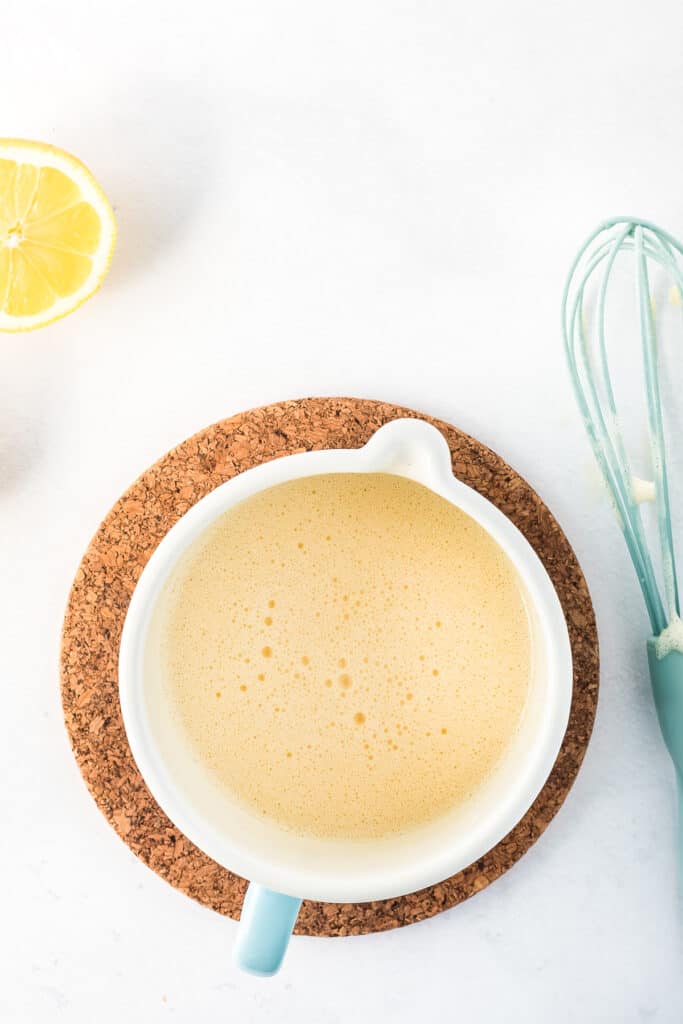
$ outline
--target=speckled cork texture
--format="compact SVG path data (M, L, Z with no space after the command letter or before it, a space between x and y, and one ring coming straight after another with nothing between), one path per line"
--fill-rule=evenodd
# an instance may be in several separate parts
M119 708L117 669L120 636L131 595L146 562L163 536L192 505L224 481L259 463L296 452L325 448L355 448L364 444L378 427L393 419L414 416L436 425L450 443L454 474L493 502L517 525L537 551L557 590L568 625L574 664L574 688L569 725L553 771L529 812L497 846L462 872L430 888L400 898L364 904L329 904L304 902L295 932L319 936L362 934L417 922L462 902L506 872L541 835L561 805L579 770L591 733L598 696L598 642L591 601L581 569L564 533L534 490L495 453L451 425L391 404L348 398L313 398L282 403L246 412L206 428L164 456L132 485L105 518L82 559L70 594L64 623L61 658L61 683L65 721L73 751L88 788L103 814L131 850L166 881L197 901L225 915L238 919L247 882L214 863L177 830L156 804L139 774L127 742Z

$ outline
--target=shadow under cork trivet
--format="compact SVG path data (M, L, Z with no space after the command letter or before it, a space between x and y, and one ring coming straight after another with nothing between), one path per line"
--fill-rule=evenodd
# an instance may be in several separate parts
M502 875L530 848L556 813L576 777L590 737L598 696L598 643L592 604L581 569L564 533L534 490L494 452L449 424L392 404L352 398L312 398L280 403L242 413L203 430L168 453L143 474L110 510L84 555L70 594L62 633L61 682L65 722L74 754L89 790L103 814L134 853L172 885L204 905L238 919L247 882L213 862L176 829L153 800L137 769L127 743L119 708L117 670L119 641L130 598L143 568L159 541L191 506L224 481L261 462L308 449L361 447L382 424L403 416L423 419L440 429L451 447L454 474L498 506L518 527L537 552L556 588L567 622L573 658L574 684L569 724L552 773L530 810L507 836L477 862L443 882L408 896L365 904L304 903L294 932L299 934L333 936L370 933L414 923L460 903Z

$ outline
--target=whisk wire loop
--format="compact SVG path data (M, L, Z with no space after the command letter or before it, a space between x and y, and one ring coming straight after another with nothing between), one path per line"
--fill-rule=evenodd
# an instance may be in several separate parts
M671 235L650 222L628 218L613 218L600 225L588 238L580 250L570 270L562 299L562 322L564 342L575 392L595 456L613 499L614 506L639 581L654 634L660 634L672 620L680 616L680 601L676 570L659 377L657 335L648 272L648 260L660 264L683 295L683 272L678 257L683 255L683 246ZM633 477L620 423L609 365L606 337L606 310L608 289L617 257L624 252L634 253L637 303L648 412L648 429L652 454L663 598L646 538L639 504L633 489ZM597 301L593 329L587 331L586 296L594 280L598 280Z

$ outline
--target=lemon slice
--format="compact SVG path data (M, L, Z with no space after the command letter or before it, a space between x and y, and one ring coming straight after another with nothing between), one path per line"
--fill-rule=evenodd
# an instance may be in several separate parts
M22 331L42 326L70 313L94 293L103 280L111 260L116 234L115 218L107 198L87 168L76 158L50 145L20 140L0 139L0 331Z

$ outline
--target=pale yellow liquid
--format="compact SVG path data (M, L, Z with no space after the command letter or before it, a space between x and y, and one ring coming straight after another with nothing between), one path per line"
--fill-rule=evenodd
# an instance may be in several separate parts
M530 683L531 637L521 585L512 564L486 531L460 510L416 482L388 474L337 474L300 479L264 491L222 515L189 549L167 585L159 606L165 693L193 755L233 798L297 833L329 838L368 839L410 829L465 802L495 768L519 725Z

